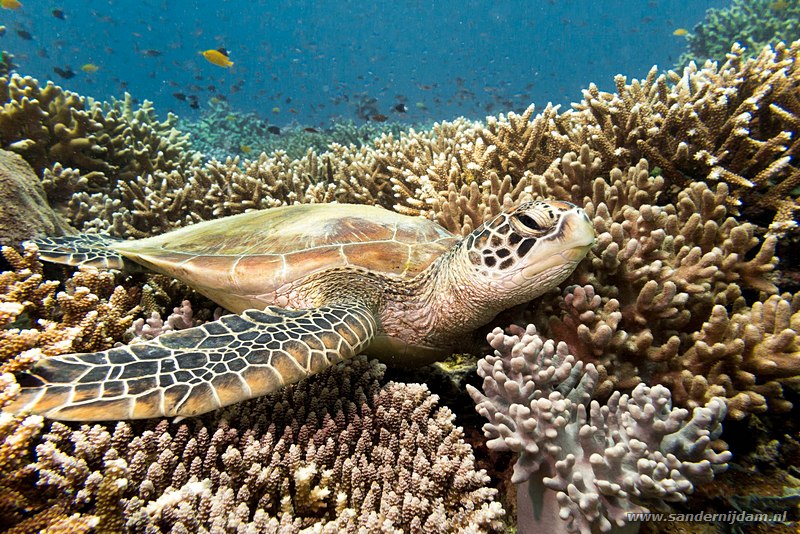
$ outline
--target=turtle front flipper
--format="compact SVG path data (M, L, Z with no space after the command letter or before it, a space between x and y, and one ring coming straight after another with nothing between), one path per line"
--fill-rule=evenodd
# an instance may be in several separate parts
M34 239L30 241L38 246L40 259L50 262L72 266L84 265L107 269L130 270L134 264L125 261L123 257L110 247L114 244L124 240L105 234L83 234L75 236L51 237Z
M204 325L165 334L147 342L93 353L64 355L45 358L36 363L31 370L16 374L22 388L17 398L4 410L20 413L32 413L58 420L87 421L137 419L165 416L193 416L241 401L273 392L363 351L375 336L377 323L371 311L363 307L337 304L314 309L296 311L273 307L263 310L247 310L241 315L228 315Z

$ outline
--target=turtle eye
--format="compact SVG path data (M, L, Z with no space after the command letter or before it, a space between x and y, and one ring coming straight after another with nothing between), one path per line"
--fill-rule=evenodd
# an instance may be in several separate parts
M544 230L539 223L529 216L525 214L521 214L517 216L517 220L526 227L531 230L538 231Z

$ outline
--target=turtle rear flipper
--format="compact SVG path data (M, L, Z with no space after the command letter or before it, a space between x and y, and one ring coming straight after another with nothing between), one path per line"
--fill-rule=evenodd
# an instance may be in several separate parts
M45 261L72 266L86 265L99 268L124 270L129 271L142 269L134 263L125 260L122 256L110 247L116 243L125 241L106 234L82 234L74 236L50 237L34 239L30 241L38 246L40 258Z
M56 356L40 360L29 371L16 374L22 389L18 396L5 410L18 413L33 413L57 420L90 421L136 419L164 416L194 416L247 399L268 394L356 355L366 348L375 335L377 325L371 311L359 306L332 305L319 308L295 311L274 307L262 310L247 310L241 315L228 315L204 325L165 334L147 342L93 353Z

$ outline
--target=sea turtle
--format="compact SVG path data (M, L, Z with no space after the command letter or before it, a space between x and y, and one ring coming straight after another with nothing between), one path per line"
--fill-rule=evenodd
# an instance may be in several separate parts
M92 353L63 355L42 359L16 377L22 390L8 410L41 414L52 419L86 421L148 418L162 416L192 416L274 391L365 351L388 363L408 366L428 364L449 351L464 337L496 316L500 311L535 298L567 278L595 242L595 232L585 210L563 201L530 201L495 216L462 240L425 218L406 216L378 207L340 204L297 205L250 212L197 224L159 236L133 241L115 241L95 235L39 240L41 258L71 265L90 264L119 269L130 262L179 279L233 313L210 323L165 334L146 342Z

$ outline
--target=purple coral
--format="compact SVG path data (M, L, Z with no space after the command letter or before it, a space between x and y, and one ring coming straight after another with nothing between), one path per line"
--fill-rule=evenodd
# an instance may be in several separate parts
M727 408L723 399L714 398L704 407L695 408L693 415L684 409L672 408L670 391L661 385L650 387L640 383L629 396L615 392L604 406L590 399L600 376L594 365L582 363L569 354L566 343L542 339L532 324L526 328L510 327L508 336L498 327L487 337L495 352L479 361L478 373L483 379L483 393L468 385L478 412L490 421L483 427L490 449L518 453L512 479L518 486L518 532L606 532L626 524L627 514L648 511L642 503L659 505L663 502L683 502L697 484L712 480L714 475L726 469L730 452L715 453L708 445L721 433L721 423Z

